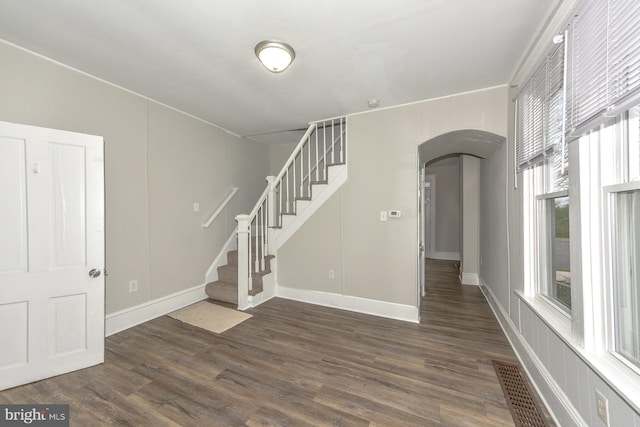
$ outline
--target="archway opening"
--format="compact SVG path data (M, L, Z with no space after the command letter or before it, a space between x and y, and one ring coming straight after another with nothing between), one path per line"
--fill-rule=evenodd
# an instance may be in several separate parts
M480 166L482 161L492 156L506 141L506 137L480 130L468 129L449 132L430 139L418 146L419 164L420 199L418 213L418 253L419 277L418 290L420 302L426 293L426 262L430 259L449 259L457 262L461 284L477 285L479 281L480 257L479 253L480 195Z

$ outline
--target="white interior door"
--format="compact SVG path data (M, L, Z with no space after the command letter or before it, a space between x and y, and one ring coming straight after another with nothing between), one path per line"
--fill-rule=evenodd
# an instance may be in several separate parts
M104 206L103 141L101 137L15 124L0 122L0 223L4 231L0 240L0 357L0 390L101 363L104 359L104 274Z

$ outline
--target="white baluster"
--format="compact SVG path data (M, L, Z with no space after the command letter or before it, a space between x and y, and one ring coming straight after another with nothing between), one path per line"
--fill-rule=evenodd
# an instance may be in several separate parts
M253 261L253 222L255 221L255 217L254 220L250 220L249 226L248 243L248 261L249 259L248 266L248 290L250 291L252 288L252 283Z
M261 243L260 266L260 271L265 271L265 257L266 253L265 250L266 242L265 244L266 233L266 229L265 225L266 221L266 210L267 206L266 205L267 201L265 200L264 204L264 208L262 211L262 222L261 239Z
M286 196L287 208L286 212L289 213L290 211L290 200L289 181L289 170L288 168L285 175L286 177Z
M326 139L326 122L323 122L323 180L327 179L326 175L327 171L327 163L326 156L327 158Z
M343 118L340 118L340 162L343 163L345 162L344 155L344 141L343 122Z
M267 180L270 190L267 197L267 202L268 208L267 212L268 218L267 222L268 226L267 231L267 250L266 254L270 255L274 255L272 246L274 241L275 232L274 225L276 225L278 214L276 211L275 198L275 193L274 176L267 176Z
M278 183L278 189L279 207L279 211L277 214L277 224L276 224L279 228L282 224L282 217L281 215L284 210L283 209L283 190L282 181L281 179Z
M307 140L308 161L308 165L307 186L307 197L311 197L311 178L312 180L311 173L311 141L310 136Z
M315 135L315 148L316 148L315 152L316 156L315 161L315 169L316 167L315 176L315 180L319 182L319 170L320 160L319 153L318 134L318 130L316 126Z
M335 125L335 120L332 119L331 124L331 163L334 164L335 162L335 137L334 133Z
M262 207L260 207L256 213L253 222L254 223L255 235L252 236L251 244L254 249L254 256L252 264L252 271L255 272L259 271L259 260L260 238L259 234L260 230L260 225L261 213ZM251 290L251 283L250 288Z
M297 192L296 187L297 186L296 179L296 163L297 155L295 155L293 161L293 187L294 191L292 195L293 197L293 202L295 206L296 192Z

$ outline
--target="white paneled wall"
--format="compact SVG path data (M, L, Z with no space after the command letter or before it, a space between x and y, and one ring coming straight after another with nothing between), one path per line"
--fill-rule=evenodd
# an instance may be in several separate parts
M550 407L561 426L572 425L605 426L604 422L597 416L596 389L607 398L609 407L610 426L630 427L640 427L640 415L611 387L604 381L598 373L542 320L535 311L522 301L516 308L519 313L520 327L517 331L514 323L504 317L504 309L498 307L499 303L485 287L485 293L497 314L523 364L534 380L545 401ZM555 396L544 392L550 388L540 382L541 377L550 383L551 389L555 388ZM561 408L563 404L568 407Z

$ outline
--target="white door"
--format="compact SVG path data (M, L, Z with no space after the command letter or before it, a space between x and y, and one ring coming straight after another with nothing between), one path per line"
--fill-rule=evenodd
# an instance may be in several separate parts
M0 384L0 390L57 375L104 362L104 273L104 206L103 141L100 137L42 128L0 122L0 225L2 229L0 241Z

